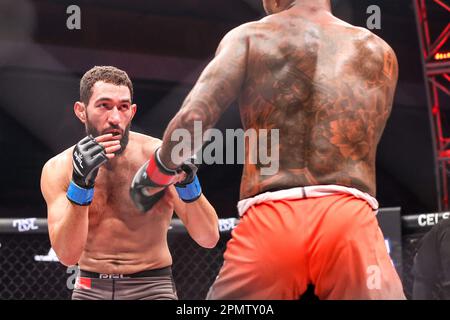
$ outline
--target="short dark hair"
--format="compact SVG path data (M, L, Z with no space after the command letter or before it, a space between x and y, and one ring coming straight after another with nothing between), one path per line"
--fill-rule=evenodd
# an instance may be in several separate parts
M126 72L115 67L111 66L95 66L86 72L81 79L80 84L80 101L87 105L92 95L92 88L96 82L101 81L112 84L120 86L121 85L129 87L131 99L133 99L133 85Z

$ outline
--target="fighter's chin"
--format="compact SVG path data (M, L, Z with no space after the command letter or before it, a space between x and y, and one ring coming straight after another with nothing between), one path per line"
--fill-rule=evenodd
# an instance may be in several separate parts
M118 149L118 151L114 152L115 156L121 156L124 152L126 148L126 145L125 147L121 147L119 151Z

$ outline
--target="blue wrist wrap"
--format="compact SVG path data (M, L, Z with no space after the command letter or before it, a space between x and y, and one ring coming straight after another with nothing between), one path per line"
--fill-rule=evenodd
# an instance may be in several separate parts
M72 181L71 181L68 189L66 194L68 199L75 204L83 206L88 205L91 203L94 195L94 188L88 189L81 188Z
M201 195L202 193L201 186L197 177L198 176L195 176L193 181L190 183L184 186L176 186L176 189L179 196L184 202L193 202L197 200Z

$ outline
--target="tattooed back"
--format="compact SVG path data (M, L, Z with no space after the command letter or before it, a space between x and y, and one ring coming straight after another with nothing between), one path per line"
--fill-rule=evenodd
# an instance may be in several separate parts
M398 67L395 53L384 41L365 29L355 27L325 13L304 17L289 10L246 25L242 28L247 36L247 59L246 74L239 100L242 121L245 129L279 129L279 171L276 175L266 176L260 174L261 165L246 163L241 184L241 198L249 197L264 191L300 186L323 184L336 184L357 188L374 196L376 192L375 177L375 161L377 146L391 110L398 74Z

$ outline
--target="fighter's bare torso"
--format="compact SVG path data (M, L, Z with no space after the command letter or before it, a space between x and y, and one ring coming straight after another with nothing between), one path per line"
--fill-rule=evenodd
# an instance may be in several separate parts
M105 165L101 166L95 183L95 193L93 201L89 208L89 223L87 241L78 264L81 269L102 273L120 273L127 274L149 269L159 268L171 265L172 261L167 244L167 232L172 216L174 208L173 200L174 190L169 188L164 198L158 202L151 214L144 214L138 211L130 199L129 192L131 181L135 173L149 157L159 144L160 140L136 133L130 131L129 143L123 154L117 157ZM72 168L72 146L56 157L60 163L59 169L67 172L64 184L67 189L71 178Z
M242 87L239 103L244 129L253 128L279 129L279 172L272 176L260 175L260 165L245 164L241 187L241 198L246 198L267 190L319 184L338 184L357 188L372 195L376 194L375 179L375 158L377 146L391 109L397 78L398 69L395 54L385 42L365 29L354 27L334 17L330 13L322 12L310 16L298 15L294 8L271 16L258 22L247 24L242 30L248 34L246 79Z

